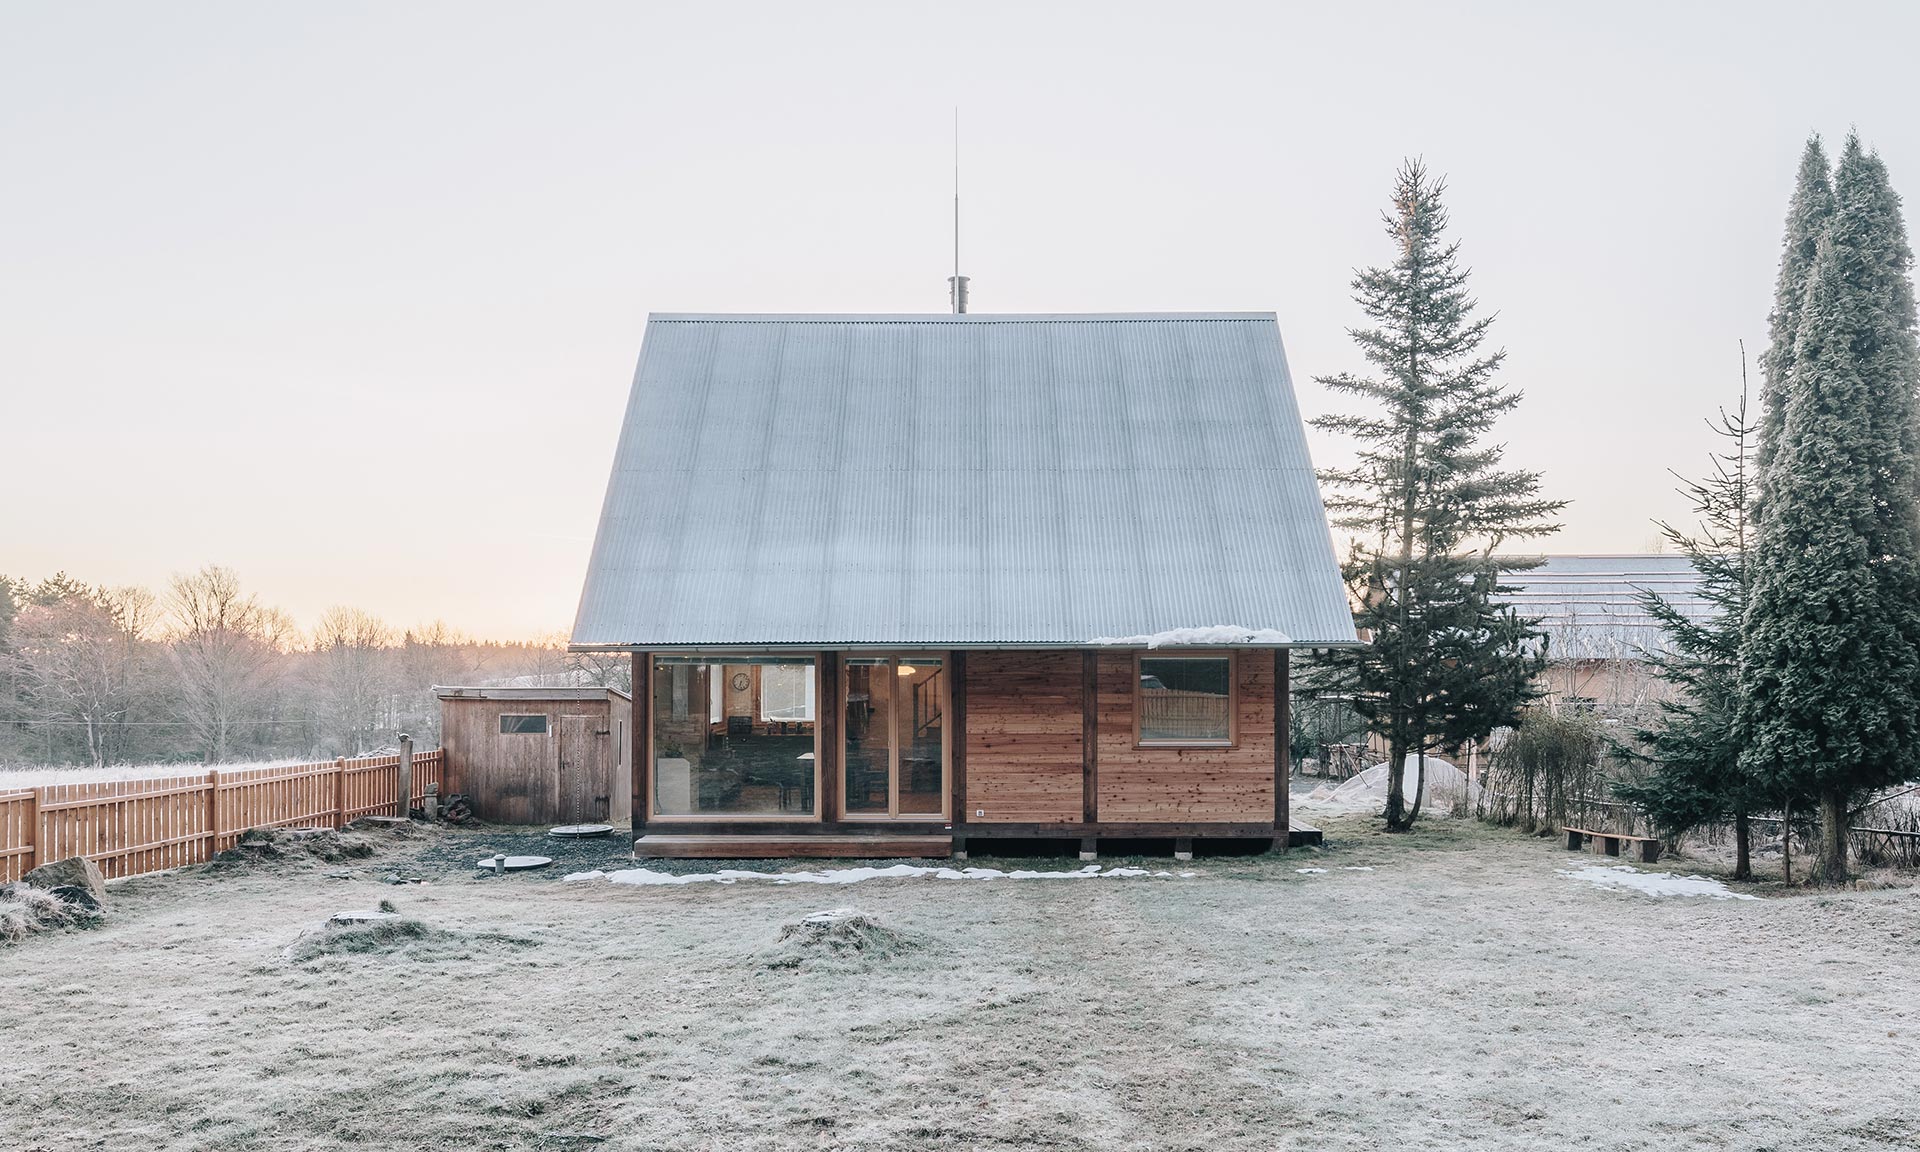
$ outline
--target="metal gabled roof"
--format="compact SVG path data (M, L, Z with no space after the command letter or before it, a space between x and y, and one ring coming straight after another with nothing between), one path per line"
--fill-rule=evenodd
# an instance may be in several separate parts
M1088 645L1098 640L1225 625L1247 630L1251 643L1352 644L1355 636L1274 315L1232 314L804 316L654 315L649 322L572 637L575 647Z

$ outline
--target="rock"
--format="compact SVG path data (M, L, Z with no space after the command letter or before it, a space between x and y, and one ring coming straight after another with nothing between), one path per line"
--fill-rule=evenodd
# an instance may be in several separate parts
M43 865L26 873L22 879L27 884L37 888L52 890L69 887L85 890L91 899L92 907L99 908L107 902L104 878L97 865L83 857L71 857Z
M102 905L100 901L88 888L70 885L63 885L49 890L51 894L77 907L91 911L101 911Z

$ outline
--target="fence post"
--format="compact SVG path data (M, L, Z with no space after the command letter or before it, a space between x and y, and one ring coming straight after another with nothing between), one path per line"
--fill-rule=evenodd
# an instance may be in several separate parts
M348 816L346 778L346 761L343 755L336 758L336 791L337 827L344 828L349 821Z
M411 806L413 745L411 736L403 733L399 737L399 755L397 789L397 816L403 819L410 817Z
M208 792L208 818L207 823L209 838L208 861L214 860L220 850L219 842L221 837L219 800L220 782L220 772L216 769L210 769L207 776Z
M42 788L36 787L31 790L25 821L25 832L33 838L28 846L31 850L25 855L21 871L22 875L46 862L42 857L43 835L40 824Z

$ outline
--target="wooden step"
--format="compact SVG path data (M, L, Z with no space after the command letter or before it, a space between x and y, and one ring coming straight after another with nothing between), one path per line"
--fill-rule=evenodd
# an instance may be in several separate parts
M633 858L733 859L760 858L944 858L952 855L952 837L945 834L742 834L734 835L648 833L634 840Z
M1290 820L1287 836L1287 847L1317 846L1323 844L1323 833L1319 828L1303 822L1296 817Z

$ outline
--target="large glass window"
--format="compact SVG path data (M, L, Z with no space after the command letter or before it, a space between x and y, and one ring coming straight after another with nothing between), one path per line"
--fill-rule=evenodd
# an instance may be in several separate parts
M940 817L946 808L945 682L943 661L937 657L850 657L846 660L844 787L844 811L848 817Z
M1137 744L1145 745L1226 746L1235 741L1233 674L1233 659L1229 656L1142 656L1137 661L1135 712Z
M815 664L812 659L761 658L717 659L656 656L653 675L653 810L656 815L766 816L809 817L815 812L816 754Z

